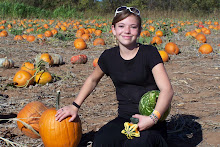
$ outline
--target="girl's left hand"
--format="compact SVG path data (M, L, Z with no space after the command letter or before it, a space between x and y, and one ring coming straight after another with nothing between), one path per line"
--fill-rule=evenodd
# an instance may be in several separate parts
M137 114L133 115L132 117L140 119L139 120L138 127L140 132L141 131L142 131L152 127L154 125L154 121L148 116L141 115Z

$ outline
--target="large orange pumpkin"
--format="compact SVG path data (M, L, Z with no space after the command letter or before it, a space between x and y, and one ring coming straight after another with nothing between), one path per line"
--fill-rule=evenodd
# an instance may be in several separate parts
M21 109L17 115L17 119L18 119L28 124L35 130L38 132L39 132L39 121L42 114L47 108L43 103L38 101L33 101L35 102L31 102L26 105L25 106L23 109ZM27 136L33 138L40 138L40 136L39 136L29 129L24 126L21 122L17 121L18 128Z
M75 120L73 122L69 122L70 117L68 117L60 122L55 120L55 115L57 111L53 108L52 108L43 112L43 114L42 114L39 122L40 128L39 132L41 136L41 138L43 142L45 147L77 147L80 141L82 136L82 132L81 121L79 117L77 116Z
M179 48L178 47L175 43L171 42L170 42L166 44L165 47L165 51L169 54L178 54L179 52Z
M19 70L15 75L13 79L14 85L17 86L21 86L21 87L26 85L27 86L32 85L34 82L34 78L32 78L32 75L28 72L24 70Z
M203 54L208 54L212 52L213 50L212 46L209 44L202 44L204 45L200 46L198 51Z

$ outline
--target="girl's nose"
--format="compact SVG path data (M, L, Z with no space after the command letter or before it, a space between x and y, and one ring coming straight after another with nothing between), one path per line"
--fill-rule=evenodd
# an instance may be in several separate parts
M126 32L124 33L130 33L130 27L128 26L126 26L124 31Z

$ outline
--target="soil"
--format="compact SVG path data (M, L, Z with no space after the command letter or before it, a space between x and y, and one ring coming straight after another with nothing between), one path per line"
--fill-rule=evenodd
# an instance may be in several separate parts
M107 41L105 46L93 46L92 41L87 42L88 47L84 50L76 50L73 45L73 41L63 41L53 38L47 38L46 41L36 40L35 42L19 41L13 41L13 35L4 38L0 37L0 58L6 57L15 61L15 67L7 69L0 68L0 119L15 118L18 112L28 103L34 101L40 101L49 107L55 107L56 102L57 91L61 91L61 107L67 105L71 104L74 99L77 95L85 80L94 69L92 64L94 58L98 58L104 50L113 46L112 36L103 34L103 38ZM171 41L176 42L180 49L179 55L169 55L170 60L164 64L175 92L172 102L171 112L167 119L168 135L168 142L169 146L182 147L189 147L194 146L203 147L220 146L220 82L220 46L220 37L219 30L213 30L211 35L207 35L207 43L211 44L213 48L213 52L209 54L205 55L198 53L198 48L199 44L192 38L185 38L186 30L174 35ZM79 146L91 146L90 139L99 128L117 116L117 104L114 87L109 77L104 76L95 89L82 105L79 114L82 122L83 136ZM64 64L57 66L48 67L48 71L55 77L53 82L42 86L37 84L24 88L17 88L9 86L15 74L19 69L23 62L29 61L33 62L36 55L44 52L60 54L63 58ZM18 129L16 121L1 120L0 123L0 137L21 145L44 147L43 143L41 139L33 139L26 136ZM71 64L70 59L73 55L78 55L83 54L87 55L88 59L87 63L83 64ZM6 141L0 140L0 146L7 146Z

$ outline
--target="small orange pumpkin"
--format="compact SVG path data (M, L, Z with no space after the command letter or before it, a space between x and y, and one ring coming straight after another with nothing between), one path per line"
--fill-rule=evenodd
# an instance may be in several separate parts
M179 53L179 49L177 45L175 43L171 42L167 43L165 46L165 51L169 54L173 54L171 55L175 54L178 54Z
M83 39L81 38L77 38L79 39L75 39L74 42L74 47L77 49L81 50L86 49L87 45Z
M43 53L42 55L41 53L40 59L42 59L44 61L49 63L49 65L53 65L53 61L52 56L48 53Z
M206 36L203 34L199 34L194 38L201 43L205 43L206 41Z
M93 61L93 67L96 67L98 64L98 59L100 58L95 58Z
M16 35L14 38L15 41L22 40L23 40L23 37L20 35Z
M28 103L25 107L21 109L17 115L17 119L18 119L28 124L35 130L36 130L38 133L40 128L39 125L39 121L41 116L44 111L48 109L42 102L37 101L33 101L33 102ZM33 138L39 138L41 137L37 135L29 129L24 126L21 122L17 121L18 128L27 136Z
M166 51L162 50L160 50L159 53L163 61L163 62L167 62L169 59L169 57Z
M155 35L159 37L162 37L163 36L163 32L160 30L159 30L155 32Z
M52 37L53 35L54 34L50 31L48 29L46 32L45 30L45 34L44 32L45 37Z
M24 62L21 67L21 70L24 70L28 72L33 76L36 71L36 70L33 63L28 62Z
M48 72L44 72L40 71L42 72L38 72L35 77L35 81L37 84L46 85L44 84L48 83L52 81L52 77L50 73Z
M208 54L212 52L213 50L212 46L209 44L202 44L204 45L200 46L198 51L203 54Z
M105 43L104 39L100 38L96 38L93 42L94 47L95 46L100 45L105 45Z
M29 42L31 42L35 41L35 36L31 35L27 36L26 40Z
M152 38L151 44L158 44L156 45L162 44L162 39L160 37L156 36Z

